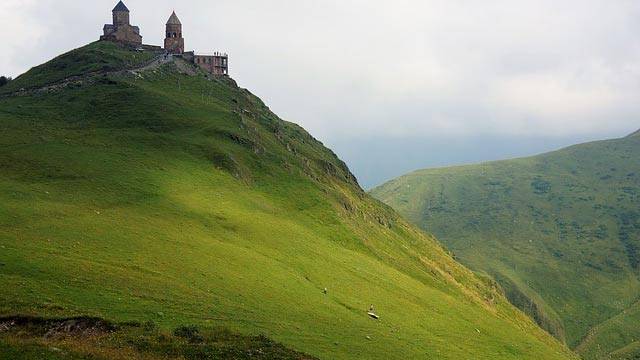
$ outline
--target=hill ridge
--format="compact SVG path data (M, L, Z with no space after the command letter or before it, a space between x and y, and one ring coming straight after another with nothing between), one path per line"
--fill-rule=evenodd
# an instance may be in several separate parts
M611 355L633 341L640 330L633 322L640 283L637 273L640 256L640 225L636 203L640 188L638 156L640 147L636 131L635 136L580 144L536 156L457 167L420 170L390 181L372 190L371 194L393 207L415 224L437 236L465 264L477 271L487 272L500 283L511 300L550 332L577 349L587 359L597 359Z

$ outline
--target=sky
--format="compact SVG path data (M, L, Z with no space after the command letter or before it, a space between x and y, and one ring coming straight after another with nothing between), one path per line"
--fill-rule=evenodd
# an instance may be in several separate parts
M203 53L222 51L230 54L230 74L238 83L263 99L280 118L300 124L344 159L366 189L404 173L421 168L475 162L535 154L579 142L623 136L640 128L640 0L397 0L392 1L369 0L126 0L133 24L140 26L145 43L162 44L165 22L174 9L182 21L187 48ZM0 23L12 33L3 37L0 73L14 77L62 53L98 39L104 23L109 23L116 0L1 0Z

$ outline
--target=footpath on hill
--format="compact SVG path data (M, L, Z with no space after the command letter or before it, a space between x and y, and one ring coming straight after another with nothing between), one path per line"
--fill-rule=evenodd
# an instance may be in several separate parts
M136 67L122 70L106 71L98 71L80 75L69 76L62 79L37 88L27 89L22 88L16 91L4 94L0 94L0 98L16 96L25 96L38 93L54 92L70 86L79 86L89 84L96 80L99 77L114 75L119 75L130 74L141 77L143 72L155 70L166 64L175 63L179 71L189 75L193 75L197 74L197 68L193 65L188 63L181 58L168 54L162 54L156 56L143 64Z

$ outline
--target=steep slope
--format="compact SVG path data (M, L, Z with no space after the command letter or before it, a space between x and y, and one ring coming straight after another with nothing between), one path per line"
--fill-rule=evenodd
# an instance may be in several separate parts
M460 359L571 359L574 355L507 302L495 283L460 266L434 239L406 223L391 210L363 192L343 162L300 127L277 118L259 99L226 78L210 78L179 60L137 71L120 71L149 63L153 55L131 62L131 53L113 44L96 42L28 72L0 94L0 279L0 315L25 314L48 317L82 315L97 316L114 321L153 321L165 328L191 323L202 326L222 326L247 334L262 333L293 348L324 359L396 359L419 358ZM110 68L81 63L97 52L109 53ZM366 313L372 303L381 318L377 322ZM73 71L71 82L64 76L69 66L91 72Z
M640 328L629 314L636 313L640 283L638 276L640 261L640 213L638 205L640 190L640 138L636 135L621 139L583 144L536 157L449 168L422 170L396 179L373 190L372 194L393 207L419 226L432 232L465 264L476 270L488 273L502 285L512 302L535 318L541 325L589 358L597 358L613 352L637 340Z

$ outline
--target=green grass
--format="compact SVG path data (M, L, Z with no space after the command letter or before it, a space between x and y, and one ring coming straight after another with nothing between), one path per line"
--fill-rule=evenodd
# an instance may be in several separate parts
M405 222L389 209L363 192L343 162L299 126L280 120L258 99L228 79L183 75L171 64L140 77L113 75L58 91L0 98L0 285L0 314L28 314L47 317L81 315L96 316L116 321L153 321L167 329L186 323L227 328L245 334L263 334L287 346L323 359L396 359L419 358L458 359L571 359L573 354L508 303L492 280L477 276L453 260L434 239ZM25 78L48 78L59 59L24 74ZM373 303L382 320L374 322L365 312ZM107 46L97 42L79 53Z
M0 94L11 92L21 89L27 90L55 83L71 77L85 75L91 73L102 73L136 67L150 60L155 56L152 52L136 52L123 45L109 42L97 42L61 55L49 63L37 67L13 80L6 85L0 88Z
M635 303L619 314L598 325L590 333L579 346L578 351L585 354L585 357L594 358L606 358L611 357L615 359L636 359L640 357L640 326L638 326L640 319L640 303Z
M640 213L638 206L640 191L640 139L637 135L621 139L583 144L536 157L449 168L421 170L396 179L373 190L371 194L393 207L420 227L433 233L465 264L478 271L486 272L502 285L513 302L527 312L549 331L575 348L586 358L601 358L638 339L639 326L626 314L637 301L640 288L638 273L640 262ZM595 333L585 340L589 332Z

